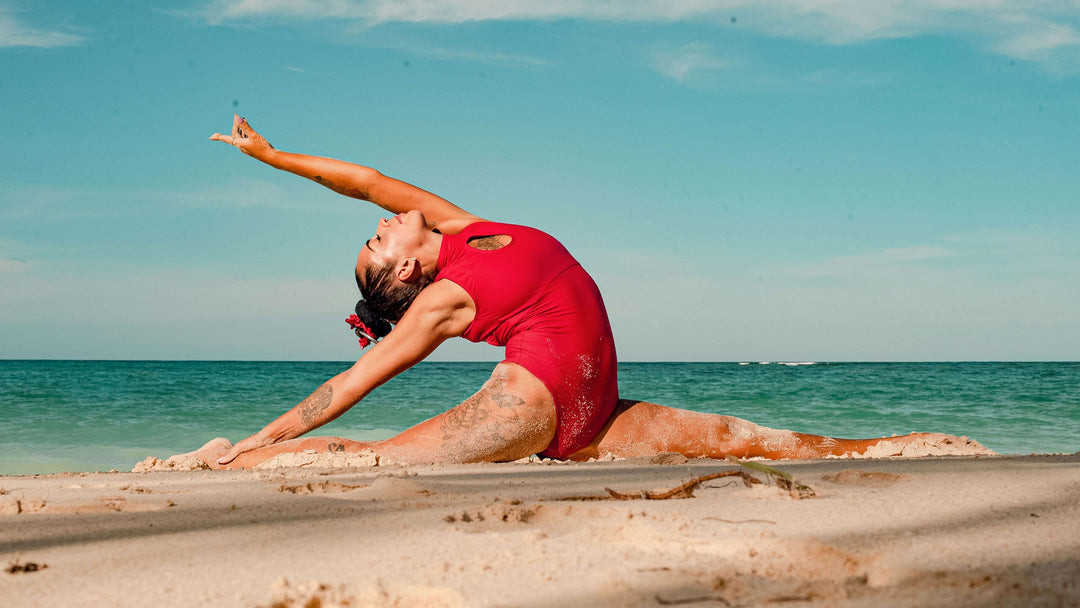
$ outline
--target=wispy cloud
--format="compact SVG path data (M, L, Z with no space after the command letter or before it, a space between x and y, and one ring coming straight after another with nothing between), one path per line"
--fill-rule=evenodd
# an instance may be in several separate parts
M785 276L809 279L831 278L860 280L875 277L893 281L902 273L925 275L939 271L953 272L960 268L967 274L978 273L992 276L998 283L1020 277L1049 277L1073 275L1072 271L1080 262L1080 231L1071 227L1051 230L1040 228L988 229L939 236L934 243L907 247L889 248L848 256L833 257L823 261L788 267L778 273Z
M992 52L1019 59L1050 64L1073 63L1080 52L1080 15L1073 3L1054 0L1033 0L1021 3L987 0L784 0L766 3L747 0L626 0L622 1L558 0L547 2L523 0L215 0L203 7L201 16L211 23L293 19L353 21L368 26L390 23L456 24L479 21L546 21L566 19L617 22L690 22L734 26L769 36L796 39L839 45L849 45L873 40L931 35L955 35L966 38Z
M653 67L665 77L683 83L693 83L709 77L734 65L734 61L720 57L715 53L711 46L703 43L691 43L675 48L657 49L652 52Z
M19 260L0 258L0 275L22 272L28 269L31 265L30 263Z
M0 237L0 275L8 275L25 272L33 265L28 256L32 248L25 243L12 239Z
M18 18L7 8L0 6L0 48L7 47L29 47L48 48L78 45L83 42L84 37L74 34L55 30L39 29L28 25Z
M114 215L129 217L133 215L155 212L164 208L263 208L312 212L340 213L342 206L320 201L316 189L310 197L292 195L273 183L256 180L239 179L230 183L194 191L185 191L142 189L101 190L35 185L9 187L0 194L0 221L35 219L45 221L63 221L85 217L108 217Z
M849 87L875 86L892 82L894 75L884 72L871 72L867 71L832 68L817 71L806 75L803 79L807 83L836 87Z
M555 0L547 2L523 0L229 0L213 0L203 11L203 15L213 23L252 18L356 19L372 24L392 22L431 23L462 23L471 21L584 19L625 21L682 20L714 12L724 5L738 5L738 2L681 1L663 2L643 0L609 1L573 0Z
M910 247L885 249L857 255L836 257L829 259L822 263L803 266L792 269L788 274L800 278L846 278L891 271L899 267L919 262L955 255L951 250L935 245L923 245Z
M450 61L457 60L463 60L497 66L533 68L541 68L547 66L550 62L541 58L525 55L494 52L482 52L464 49L453 49L441 47L411 47L411 51L433 59Z

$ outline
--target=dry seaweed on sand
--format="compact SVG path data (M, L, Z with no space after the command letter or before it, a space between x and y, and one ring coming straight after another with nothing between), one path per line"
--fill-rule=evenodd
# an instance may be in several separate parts
M756 462L743 461L733 456L728 455L727 460L746 468L766 474L773 482L778 487L788 492L794 498L799 499L812 497L816 495L815 491L810 487L795 480L791 474L776 468Z
M764 482L747 472L739 470L714 473L700 476L667 491L645 491L621 493L606 487L607 495L572 496L556 499L564 501L634 500L659 500L692 498L695 490L704 482L725 477L740 477L747 487ZM745 462L729 456L728 460L753 471L764 474L777 487L787 492L794 498L799 499L812 497L816 494L810 487L798 482L787 472L755 462Z
M48 567L47 564L31 562L22 563L17 557L10 565L4 570L10 574L29 573L40 571Z

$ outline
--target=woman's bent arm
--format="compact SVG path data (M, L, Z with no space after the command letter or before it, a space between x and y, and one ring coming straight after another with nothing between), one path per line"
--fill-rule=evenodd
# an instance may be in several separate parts
M213 134L210 139L229 143L246 154L275 168L309 179L343 195L371 202L395 214L418 209L427 219L430 228L446 233L457 233L468 224L482 219L467 212L439 196L400 180L386 176L374 169L353 163L329 158L285 152L275 149L242 118L235 116L232 135Z

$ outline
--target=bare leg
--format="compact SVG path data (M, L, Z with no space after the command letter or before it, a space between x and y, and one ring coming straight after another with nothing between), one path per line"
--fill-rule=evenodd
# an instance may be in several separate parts
M516 364L501 362L478 392L450 410L411 428L394 437L374 444L377 453L395 462L495 462L516 460L544 450L554 437L557 421L555 406L549 391L534 375Z
M215 469L250 468L276 455L311 450L319 452L356 452L371 450L390 461L399 463L456 462L490 462L515 460L539 452L546 448L554 436L557 420L554 404L549 392L537 378L520 366L501 362L477 393L448 411L419 424L390 439L376 442L361 442L333 437L299 438L243 453L226 466L217 465L217 458L232 448L226 439L216 439L192 453Z
M232 443L224 438L218 438L209 442L199 449L189 453L171 457L167 460L182 459L189 456L195 456L204 462L213 470L250 468L280 454L295 453L311 450L327 453L344 452L359 452L373 449L373 444L335 437L310 437L291 440L243 453L226 465L217 464L217 459L232 449Z
M869 439L842 439L768 428L736 417L695 412L644 402L621 400L609 423L591 445L570 457L575 461L609 454L618 457L647 456L665 452L680 453L688 457L724 458L729 455L741 458L760 457L770 459L801 459L820 458L832 455L861 454L883 442L902 444L918 441L965 441L960 438L939 434L912 434L907 436Z

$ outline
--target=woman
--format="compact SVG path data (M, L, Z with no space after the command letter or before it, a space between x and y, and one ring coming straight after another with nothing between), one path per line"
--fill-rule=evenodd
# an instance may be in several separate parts
M614 342L603 302L593 280L554 238L531 228L488 222L429 192L354 163L277 151L241 117L235 115L232 134L211 136L268 165L312 180L341 194L371 202L396 215L379 221L373 236L359 249L355 273L363 298L357 313L373 311L395 326L352 366L324 383L307 398L254 435L233 445L224 439L214 440L195 453L214 468L247 468L278 454L314 449L320 451L372 451L394 462L462 462L514 460L537 453L555 458L581 460L602 455L625 457L676 451L690 457L810 458L863 452L884 439L846 440L765 428L734 417L693 412L618 398ZM386 440L368 443L329 437L297 438L343 414L379 385L424 359L443 341L456 336L506 347L506 357L476 394L450 410ZM363 345L375 325L385 325L380 319L351 317ZM895 443L926 441L965 442L946 435L913 435L889 440Z

